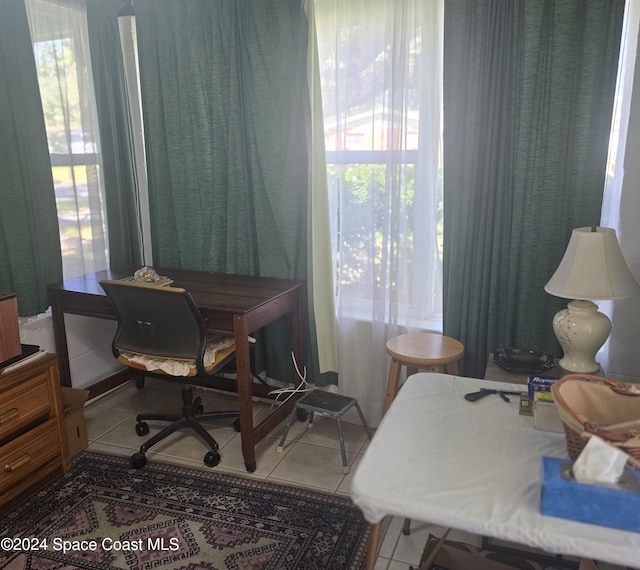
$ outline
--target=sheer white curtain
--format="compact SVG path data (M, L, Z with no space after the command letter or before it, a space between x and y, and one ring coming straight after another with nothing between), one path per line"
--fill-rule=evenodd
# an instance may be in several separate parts
M630 121L639 121L640 104L632 105L632 96L640 97L634 90L639 88L638 74L640 69L640 60L638 56L638 33L640 29L640 2L628 2L625 7L625 19L621 44L616 93L609 148L608 164L601 218L601 226L615 228L624 255L629 260L635 254L634 245L637 229L621 223L621 205L624 195L637 193L637 183L635 178L625 177L625 154L628 142L633 152L634 148L633 136L629 140L627 134ZM605 301L599 303L600 310L609 316L613 323L612 333L598 354L597 359L607 376L625 379L623 372L628 370L635 371L635 362L624 349L625 345L623 337L628 337L629 331L624 327L624 317L634 313L630 309L631 305L637 305L638 299L627 300L625 306L619 302ZM635 277L640 281L636 267L632 266ZM623 323L622 327L615 326L617 318ZM636 161L635 155L626 160Z
M55 188L63 261L64 278L69 278L106 268L108 263L108 244L97 118L87 30L85 0L25 0L33 44L45 120Z
M357 397L369 421L375 425L381 416L389 363L385 349L385 340L404 331L441 330L441 262L442 208L440 168L443 0L315 0L315 13L322 91L333 254L336 280L340 392Z

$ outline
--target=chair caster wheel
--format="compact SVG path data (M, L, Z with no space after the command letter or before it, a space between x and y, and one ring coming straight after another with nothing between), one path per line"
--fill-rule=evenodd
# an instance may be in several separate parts
M215 467L216 466L220 463L221 457L219 453L212 451L210 451L205 454L204 458L204 462L207 466L211 467Z
M135 427L136 434L141 437L146 435L149 434L149 427L147 423L145 422L138 422Z
M131 458L130 463L131 467L135 469L141 469L146 465L147 461L145 454L140 452L136 452L138 453L133 454Z
M240 432L241 430L240 423L240 419L238 418L236 418L233 423L234 430L237 432Z

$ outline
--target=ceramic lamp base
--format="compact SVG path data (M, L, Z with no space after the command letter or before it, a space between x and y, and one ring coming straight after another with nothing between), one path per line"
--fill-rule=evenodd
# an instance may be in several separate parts
M598 306L591 301L575 300L568 303L567 308L560 311L554 316L553 327L555 335L563 349L564 355L558 364L565 370L575 373L594 373L600 370L600 365L595 361L595 356L610 334L611 328L611 323L608 317L598 311Z

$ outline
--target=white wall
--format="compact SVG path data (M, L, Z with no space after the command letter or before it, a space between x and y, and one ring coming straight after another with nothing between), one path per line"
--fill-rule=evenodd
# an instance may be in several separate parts
M619 226L617 230L623 254L636 280L640 283L640 56L636 61L633 96L632 96L624 164L624 177L620 199ZM613 378L640 381L640 295L629 299L616 301L610 314L612 322L612 332L609 342L609 351L606 375Z
M75 388L82 388L108 376L120 368L111 351L111 341L115 332L116 322L74 315L66 315L65 319L72 383ZM27 344L35 344L52 353L56 353L51 315L48 313L25 321L21 320L20 330L21 342Z

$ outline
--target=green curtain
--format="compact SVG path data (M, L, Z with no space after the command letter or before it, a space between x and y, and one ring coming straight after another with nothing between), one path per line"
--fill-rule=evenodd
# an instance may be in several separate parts
M123 4L122 0L87 0L87 19L93 75L98 113L107 216L109 229L109 245L110 267L116 267L128 264L143 265L142 236L137 179L135 173L135 159L126 86L117 15Z
M32 44L24 2L12 0L0 0L0 102L0 233L0 291L17 293L20 316L30 316L43 312L49 305L46 284L62 279L62 263L54 188L43 114L38 85Z
M462 371L469 376L483 377L489 353L500 347L515 347L560 353L552 331L551 318L566 302L546 294L543 288L560 261L574 227L599 224L624 7L624 0L445 0L444 95L444 334L460 339L467 349Z
M307 280L308 143L305 128L310 115L306 65L308 25L299 0L183 0L136 0L135 5L149 181L149 195L154 263L161 267L301 279ZM258 362L258 370L264 365L271 377L288 380L292 378L291 360L286 347L291 347L284 323L276 323L266 334L264 362ZM317 365L310 365L311 375Z

